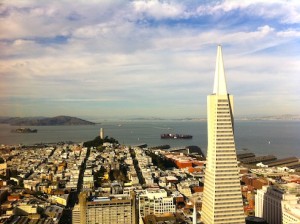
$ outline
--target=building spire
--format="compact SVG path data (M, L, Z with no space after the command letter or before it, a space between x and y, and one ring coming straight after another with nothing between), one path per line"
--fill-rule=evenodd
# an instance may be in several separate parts
M218 45L217 51L216 66L214 82L214 85L213 94L220 95L227 95L227 91L225 75L223 62L222 53L222 49L221 45Z

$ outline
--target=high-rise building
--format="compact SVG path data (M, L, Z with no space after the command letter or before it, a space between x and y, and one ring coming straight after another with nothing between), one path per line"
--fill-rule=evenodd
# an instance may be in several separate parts
M75 205L72 214L72 223L89 224L113 224L136 224L135 207L135 195L126 195L120 194L116 195L112 195L108 197L97 197L93 196L87 197L87 192L81 192L79 196L79 204Z
M205 174L202 211L201 221L206 224L215 224L219 223L226 224L230 224L245 223L245 218L244 213L240 182L234 138L233 113L233 96L228 94L227 91L224 69L221 46L218 45L213 94L207 97L207 113L208 141L207 158Z

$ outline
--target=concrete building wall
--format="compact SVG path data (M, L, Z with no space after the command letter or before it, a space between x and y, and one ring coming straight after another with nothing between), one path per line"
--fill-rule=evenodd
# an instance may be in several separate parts
M88 224L97 224L95 223L102 224L136 224L135 217L135 201L134 196L124 195L108 197L98 199L94 200L88 200L85 193L81 193L79 197L79 204L74 207L72 214L73 215L72 219L73 223Z
M286 193L281 189L275 186L263 186L262 190L257 190L257 193L255 197L255 215L264 219L269 223L275 224L290 223L291 220L296 219L297 215L297 211L293 209L294 213L293 215L291 204L297 204L297 198L295 195ZM298 214L300 216L300 210Z
M282 223L285 224L299 224L300 222L300 205L296 203L298 202L297 201L293 201L287 200L289 201L283 201L282 204Z
M140 223L143 223L142 219L146 217L147 215L154 214L173 213L176 211L176 207L173 196L167 196L167 192L165 190L161 189L156 189L158 190L146 190L145 193L140 195L139 198L139 213Z
M266 193L267 187L268 186L265 186L261 189L257 190L257 192L255 196L255 216L258 217L263 218L264 200L264 194Z
M80 219L80 207L78 203L77 205L75 205L72 211L72 224L81 224Z

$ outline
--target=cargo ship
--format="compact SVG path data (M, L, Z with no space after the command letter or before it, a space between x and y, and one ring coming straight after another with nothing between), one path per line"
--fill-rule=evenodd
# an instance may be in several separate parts
M191 135L175 134L161 134L161 139L192 139L193 136Z

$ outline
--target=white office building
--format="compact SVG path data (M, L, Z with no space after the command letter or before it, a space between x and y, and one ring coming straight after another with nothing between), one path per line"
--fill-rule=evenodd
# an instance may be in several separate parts
M143 218L148 215L153 214L173 213L176 211L176 207L174 202L174 198L172 196L168 196L166 191L163 189L147 189L139 195L139 215L140 223L143 223Z

